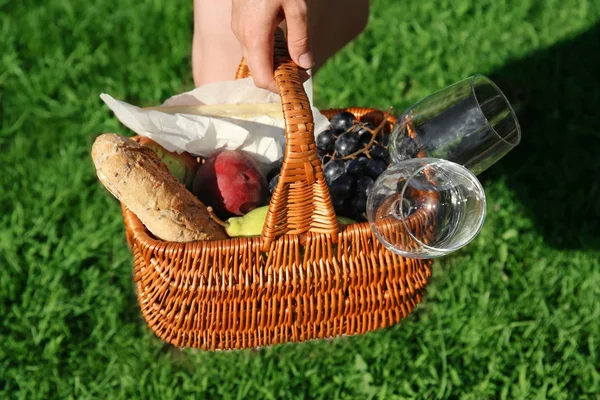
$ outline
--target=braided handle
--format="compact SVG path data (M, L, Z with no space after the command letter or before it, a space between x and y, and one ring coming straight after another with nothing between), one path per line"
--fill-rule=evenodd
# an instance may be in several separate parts
M314 137L314 126L312 113L299 71L299 67L291 60L283 32L279 28L275 35L274 66L274 77L279 87L285 124L286 140L286 148L277 186L272 195L262 235L263 248L266 252L276 238L285 234L298 235L311 232L331 235L332 241L336 243L339 227L327 185L325 181L320 160L317 155ZM250 71L243 59L237 72L236 78L249 77Z

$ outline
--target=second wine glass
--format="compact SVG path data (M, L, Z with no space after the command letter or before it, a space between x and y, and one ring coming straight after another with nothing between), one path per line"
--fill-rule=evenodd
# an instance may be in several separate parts
M389 144L390 156L395 163L414 157L429 157L449 160L464 166L477 175L487 169L514 148L520 141L521 136L519 124L515 113L507 99L498 87L488 78L482 75L477 75L452 85L423 99L408 110L399 118L391 133Z

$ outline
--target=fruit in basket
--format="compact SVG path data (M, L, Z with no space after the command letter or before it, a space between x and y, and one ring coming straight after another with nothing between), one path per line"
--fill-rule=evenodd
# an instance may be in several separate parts
M371 149L370 153L372 157L386 161L386 164L389 163L389 155L388 151L384 146L380 145L376 145L371 148Z
M251 236L258 236L262 234L262 232L266 218L269 206L267 205L255 209L242 216L229 218L224 224L227 233L230 237ZM345 225L356 223L357 222L347 217L337 216L338 223Z
M354 115L348 112L341 112L331 118L331 129L320 132L315 139L317 153L322 164L324 177L329 189L332 202L338 214L352 216L363 220L365 211L365 201L367 194L375 179L385 171L390 161L390 157L387 147L387 134L381 128L368 121L357 121ZM268 173L268 192L272 195L278 183L281 164L279 164Z
M279 175L282 167L283 159L279 159L281 160L278 160L274 167L271 168L267 174L266 177L268 184L268 189L269 195L272 195L277 185L279 179Z
M395 161L399 162L407 159L414 158L418 155L419 149L418 145L411 137L407 136L400 136L398 139L398 143L396 146L396 157Z
M274 192L279 180L279 172L277 175L273 176L269 182L268 187L269 194L272 195L273 193Z
M192 189L194 178L200 165L192 155L184 152L180 154L166 150L166 149L156 142L146 137L141 136L135 139L141 145L149 148L153 150L168 168L172 175L185 185L188 190Z
M371 121L358 121L352 113L344 111L334 115L331 119L331 130L321 132L316 139L318 153L322 163L325 179L329 188L332 201L337 213L363 219L366 208L366 198L373 183L387 168L390 162L390 156L387 146L389 134L383 130L386 126L375 126ZM333 155L331 149L333 140Z
M357 179L356 186L356 194L358 197L365 198L368 196L368 193L372 186L375 180L368 176L361 176L361 177Z
M366 163L366 171L367 175L375 179L378 177L386 170L387 166L386 162L382 160L373 158L369 159Z
M364 148L368 146L371 143L372 135L369 131L363 131L362 129L358 131L359 137L359 146L360 148Z
M350 218L342 216L337 216L336 218L338 222L339 223L343 225L348 225L357 223L358 222Z
M267 181L269 181L270 182L273 177L277 175L279 175L283 162L283 159L279 159L275 164L267 173L266 177Z
M344 132L350 129L354 125L356 118L352 113L345 111L336 114L332 117L330 121L331 129L337 132Z
M356 159L362 164L363 164L364 168L366 168L366 165L370 159L371 158L369 158L365 156L360 156Z
M354 186L354 180L349 174L343 173L337 178L328 185L331 197L334 204L339 204L344 202L351 193Z
M263 206L254 209L242 216L229 218L225 223L226 227L225 228L227 233L230 237L249 236L257 236L261 234L266 218L268 210L268 206Z
M110 192L138 217L150 232L159 239L175 242L185 242L199 240L210 240L223 239L227 237L223 228L213 221L206 207L175 178L153 150L143 146L128 138L113 134L104 134L97 137L92 147L92 156L98 178Z
M340 158L348 156L351 154L356 152L359 148L359 137L358 133L354 132L345 132L340 135L335 143L335 155Z
M320 150L325 153L331 153L334 149L336 140L334 134L332 130L325 130L319 134L316 138L316 147Z
M346 174L347 173L354 176L360 176L364 170L364 164L357 159L351 159L345 163Z
M358 128L357 132L361 135L365 133L369 133L370 134L369 130L375 130L376 128L376 127L373 123L369 122L364 122L366 123L362 123L360 127Z
M380 143L387 148L387 147L389 143L390 135L382 135L380 134L378 138L379 142Z
M323 170L325 177L325 179L328 185L336 179L345 172L345 164L343 160L329 160L324 166Z
M366 198L358 197L351 197L353 198L349 199L349 204L348 208L349 208L350 215L360 215L366 212L366 204L367 200Z
M257 164L249 155L242 151L236 150L226 150L218 152L207 160L198 170L193 185L193 193L208 206L211 206L220 218L226 218L236 215L243 215L263 204L267 194L267 181Z

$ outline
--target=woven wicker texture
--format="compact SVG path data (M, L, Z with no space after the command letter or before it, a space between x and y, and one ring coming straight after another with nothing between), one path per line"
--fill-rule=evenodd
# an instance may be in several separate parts
M251 75L249 68L244 59L243 58L240 64L236 73L235 79L240 79L250 77Z
M287 144L279 184L271 201L267 220L262 236L215 241L172 243L158 240L149 233L139 219L123 205L122 209L128 241L133 253L136 290L143 317L154 333L163 340L176 346L215 350L259 347L282 343L360 334L394 324L410 313L421 300L431 272L431 260L416 260L401 257L387 250L375 238L367 222L338 227L315 147L312 116L296 65L290 61L283 38L278 36L275 55L275 78L280 88L286 127ZM384 113L375 109L349 108L362 121L383 122ZM416 212L408 223L416 227L433 226L431 216ZM341 110L329 110L322 113L329 117ZM388 228L399 230L391 223ZM238 78L246 76L238 71Z

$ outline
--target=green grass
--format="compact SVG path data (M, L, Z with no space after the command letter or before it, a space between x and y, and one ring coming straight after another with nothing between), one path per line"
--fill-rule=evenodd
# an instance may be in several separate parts
M106 131L130 134L99 101L101 91L140 105L155 105L172 95L192 88L190 65L192 1L0 0L0 397L30 399L71 398L333 398L600 399L600 301L600 133L600 4L594 0L384 0L374 1L369 27L360 38L329 61L316 78L316 98L320 107L358 105L402 109L434 91L477 72L491 75L516 105L524 133L521 146L482 176L489 202L489 215L481 235L468 247L437 262L425 300L412 315L397 326L361 336L243 351L214 353L176 349L159 341L146 327L135 300L132 279L132 259L125 242L119 207L97 181L88 152L95 136Z

